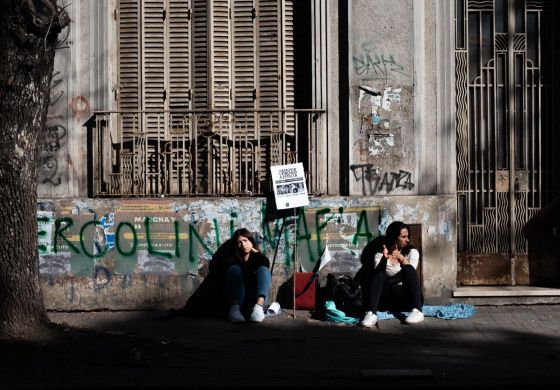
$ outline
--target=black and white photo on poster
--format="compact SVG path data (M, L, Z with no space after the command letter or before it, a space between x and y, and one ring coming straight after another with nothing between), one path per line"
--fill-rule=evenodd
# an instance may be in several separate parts
M272 176L274 193L276 202L277 209L284 209L305 206L309 204L307 189L305 181L305 175L302 163L295 163L297 164L292 164L277 166L271 166L271 172Z

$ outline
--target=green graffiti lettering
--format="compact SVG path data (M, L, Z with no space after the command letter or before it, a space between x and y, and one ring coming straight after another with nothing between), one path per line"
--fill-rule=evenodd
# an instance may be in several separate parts
M125 256L130 256L134 254L137 248L138 244L138 240L137 233L134 227L131 223L127 222L121 222L118 226L115 235L115 245L117 250L120 255ZM125 226L130 228L133 236L133 242L132 249L128 252L122 251L120 244L120 230Z
M367 217L366 211L362 210L359 217L357 225L357 230L353 237L352 241L353 245L357 245L359 237L366 237L368 242L372 240L373 236L373 233L371 233L368 222ZM362 223L365 227L365 231L363 234L361 231Z
M145 217L144 220L145 229L146 233L146 238L148 250L148 253L154 255L164 257L169 259L173 257L170 253L158 251L153 248L153 246L150 235L150 222L148 217Z
M265 215L266 217L265 211L266 213L266 202L261 202L260 204L261 220L261 228L262 246L262 250L266 252L267 244L270 244L270 239L271 241L270 234L270 229L266 220Z
M284 229L284 238L285 246L284 244L285 262L286 266L289 267L291 266L291 256L290 251L291 245L289 245L289 231L288 229Z
M189 224L189 261L194 264L197 260L197 256L195 256L196 250L194 244L194 240L195 236L198 241L209 254L212 255L213 253L211 250L205 243L199 234L200 233L196 230L192 224Z
M218 222L216 219L213 219L213 221L216 237L216 242L218 248L221 244L219 229Z
M233 237L234 231L234 218L236 218L238 216L237 213L233 212L231 214L230 212L231 219L229 224L230 232L230 237Z
M50 219L49 217L39 217L38 219L37 217L37 222L49 223ZM48 248L47 247L46 245L41 245L43 244L37 246L37 247L40 252L46 252ZM47 231L43 230L39 230L37 233L37 236L40 237L44 237L47 235Z
M66 238L63 234L64 231L70 228L73 224L73 220L67 216L63 218L57 218L55 221L55 229L54 242L53 249L54 253L58 253L58 237L62 238L66 242L70 248L78 254L80 253L77 247ZM61 228L63 221L65 224L65 226Z
M91 225L96 225L103 226L100 222L96 220L92 220L85 223L82 227L80 231L80 241L81 247L85 255L89 257L94 259L101 258L107 253L107 248L104 249L101 253L97 254L93 254L89 252L86 248L84 241L84 235L85 229Z
M175 240L175 257L179 258L180 256L180 240L179 223L176 219L174 222Z
M315 218L316 225L317 245L317 252L318 256L320 256L323 250L322 251L321 242L321 230L323 230L327 227L328 223L332 218L333 220L333 216L332 216L328 218L322 223L320 223L320 219L322 215L329 213L330 213L331 209L329 208L325 208L320 210L319 209L316 213Z
M276 219L274 222L274 236L271 232L269 222L268 224L265 218L266 203L261 203L261 213L262 217L261 221L262 243L262 250L266 251L268 246L272 249L276 248L281 238L280 228L284 222L285 224L285 219Z
M297 219L296 230L296 245L299 245L299 241L306 240L308 249L309 260L313 263L315 262L315 257L311 248L310 240L311 236L308 229L303 208L301 208L299 215ZM304 234L300 234L300 222L303 221Z

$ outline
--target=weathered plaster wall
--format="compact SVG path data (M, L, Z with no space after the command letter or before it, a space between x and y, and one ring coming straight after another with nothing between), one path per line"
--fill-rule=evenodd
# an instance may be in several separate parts
M378 0L373 2L369 1L352 1L350 15L350 115L351 120L350 129L350 193L358 195L417 194L416 153L414 127L414 53L413 2L409 0Z
M50 97L51 99L45 132L45 137L40 150L40 162L38 178L38 197L57 198L87 196L87 151L85 122L90 118L94 110L107 110L116 108L114 96L111 91L115 89L115 61L109 60L116 57L116 45L109 43L115 40L115 22L112 15L115 7L115 0L94 1L80 1L58 0L59 5L64 8L71 18L71 23L59 36L60 43L56 52Z
M300 219L297 234L293 222L279 236L282 220L263 222L265 199L137 199L103 200L82 199L86 194L86 148L84 123L95 110L114 109L118 87L115 74L116 54L114 8L116 0L79 2L60 0L67 8L73 22L57 54L51 94L51 107L43 150L39 189L38 215L41 234L41 275L47 307L54 309L127 309L181 306L201 281L212 253L238 227L245 226L263 235L262 249L272 259L274 244L279 243L271 295L293 270L293 243L297 241L299 259L305 267L312 267L324 247L328 246L334 260L324 271L355 272L359 264L359 256L367 241L383 231L390 221L399 219L422 226L423 286L425 297L447 299L456 279L455 199L452 185L446 195L417 196L442 192L430 178L440 177L441 166L448 168L454 164L453 152L434 167L433 157L446 148L435 148L443 133L434 131L433 108L433 52L434 7L431 1L393 0L349 1L349 51L350 161L349 179L351 197L315 197ZM336 54L338 34L336 19L330 18L327 24L328 44L329 99L325 102L329 120L328 168L320 171L330 194L336 194L339 185L338 166L338 95ZM337 1L329 2L326 13L338 15Z
M68 130L70 126L71 96L69 96L69 80L70 72L69 65L71 61L71 48L73 38L71 34L72 26L67 26L60 34L54 62L54 69L50 89L50 103L44 135L40 146L40 156L38 176L38 192L39 196L55 197L68 196L68 157L69 152L68 137ZM59 4L66 5L64 1L60 1Z
M294 245L297 241L298 258L304 268L311 269L327 245L333 260L322 272L356 272L360 265L359 256L366 243L384 231L387 225L395 219L422 226L423 286L425 297L447 299L455 281L455 243L454 197L392 197L340 197L314 198L295 221L282 228L283 219L265 221L266 200L259 198L207 199L152 199L94 200L90 199L42 200L38 202L38 215L40 271L44 296L48 308L60 310L125 309L180 307L202 281L212 255L219 245L229 238L235 229L245 227L260 234L262 251L272 260L277 242L278 246L271 295L274 299L278 288L292 273Z

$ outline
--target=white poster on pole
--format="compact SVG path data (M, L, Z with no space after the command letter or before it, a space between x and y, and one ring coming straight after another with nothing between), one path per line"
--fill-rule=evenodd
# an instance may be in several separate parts
M309 205L308 192L307 192L304 169L302 163L296 163L287 165L271 166L271 173L276 204L276 208L279 210L291 208L295 208Z

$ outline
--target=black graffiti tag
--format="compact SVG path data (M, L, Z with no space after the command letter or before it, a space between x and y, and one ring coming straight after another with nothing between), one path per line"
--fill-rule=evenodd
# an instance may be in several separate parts
M391 193L394 189L403 188L401 189L411 190L414 188L414 184L411 179L412 175L410 172L402 170L398 172L380 172L378 168L373 166L373 164L358 164L349 166L353 172L356 181L364 183L363 188L365 193L365 181L369 183L370 192L374 194L380 191L385 190L386 193Z
M58 171L58 162L57 160L58 152L61 148L61 141L67 136L67 128L60 124L47 127L40 156L40 169L39 174L41 178L41 183L44 184L49 183L55 186L61 185L61 178L54 179Z

